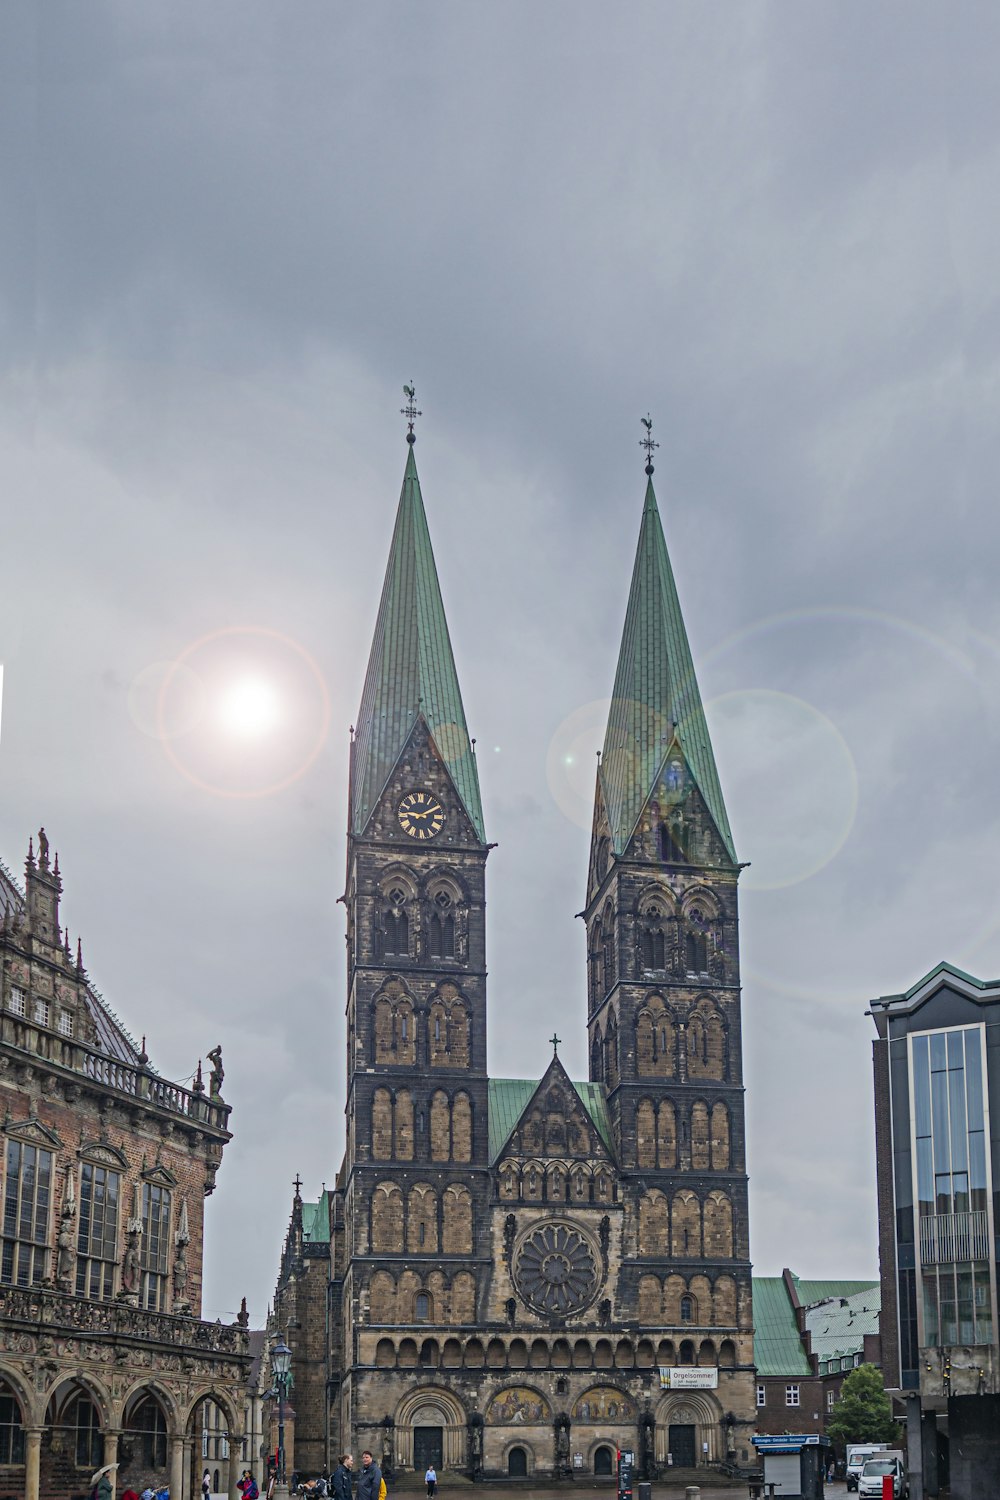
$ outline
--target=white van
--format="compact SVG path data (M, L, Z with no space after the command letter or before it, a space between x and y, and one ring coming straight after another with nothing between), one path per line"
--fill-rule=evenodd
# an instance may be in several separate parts
M882 1443L869 1443L865 1444L847 1444L846 1482L848 1491L858 1489L860 1476L865 1463L874 1456L887 1451L889 1445Z

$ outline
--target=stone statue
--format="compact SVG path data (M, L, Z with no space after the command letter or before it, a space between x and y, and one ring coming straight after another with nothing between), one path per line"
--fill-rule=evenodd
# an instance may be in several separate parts
M49 841L44 829L44 827L39 829L38 836L39 853L38 858L39 865L43 870L49 868Z
M67 1215L65 1202L58 1237L57 1272L56 1279L58 1288L61 1292L68 1293L72 1292L76 1260L74 1246L73 1217L72 1211Z
M72 1168L67 1166L60 1218L57 1259L56 1282L59 1290L63 1292L73 1292L76 1260L74 1226L76 1214L76 1206Z
M210 1077L210 1098L221 1098L221 1089L225 1074L222 1061L221 1043L207 1053L208 1060L212 1063L212 1069Z
M129 1219L126 1237L126 1246L122 1263L121 1285L123 1294L131 1299L137 1295L139 1286L140 1272L139 1241L141 1229L140 1221Z
M182 1240L178 1242L173 1270L173 1289L174 1295L173 1310L175 1314L182 1313L188 1309L189 1305L186 1299L186 1290L188 1278L188 1271L186 1255L187 1241Z

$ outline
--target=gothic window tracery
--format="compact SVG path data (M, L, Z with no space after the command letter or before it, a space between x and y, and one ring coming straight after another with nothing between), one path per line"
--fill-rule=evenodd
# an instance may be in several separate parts
M451 895L447 890L439 889L433 896L433 908L430 915L428 940L429 953L432 958L454 959L456 951L455 937L456 933L454 903Z
M653 904L642 913L640 936L641 966L644 971L662 971L666 968L667 950L667 917L658 905Z
M687 925L685 935L685 953L687 972L700 975L708 972L708 939L705 915L700 907L694 907L687 913Z
M410 923L407 907L407 892L400 886L393 886L386 895L382 916L383 951L385 956L398 957L408 957L410 953Z

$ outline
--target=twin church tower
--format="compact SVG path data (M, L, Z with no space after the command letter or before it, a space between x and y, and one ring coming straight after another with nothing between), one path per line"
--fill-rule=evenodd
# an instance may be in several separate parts
M479 785L420 488L410 414L405 474L351 755L347 863L347 1146L336 1188L313 1206L296 1201L288 1254L323 1255L329 1229L329 1339L323 1357L296 1370L297 1456L368 1447L392 1470L435 1466L481 1476L610 1472L616 1447L633 1449L641 1472L748 1461L755 1414L737 927L738 864L653 489L651 461L608 725L598 772L586 893L588 1080L573 1082L541 1037L524 1045L534 1077L488 1077L485 870L489 848Z

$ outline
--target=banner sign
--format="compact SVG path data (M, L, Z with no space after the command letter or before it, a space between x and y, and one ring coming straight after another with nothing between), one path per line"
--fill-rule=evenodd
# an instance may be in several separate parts
M718 1369L705 1367L674 1367L659 1367L661 1389L685 1390L698 1389L714 1389L718 1387Z

